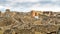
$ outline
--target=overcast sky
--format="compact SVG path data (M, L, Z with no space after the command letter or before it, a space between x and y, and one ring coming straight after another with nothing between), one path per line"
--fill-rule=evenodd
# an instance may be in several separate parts
M60 0L0 0L0 10L3 11L8 8L9 9L17 11L25 11L28 12L26 11L36 10L47 11L51 10L49 11L60 11Z

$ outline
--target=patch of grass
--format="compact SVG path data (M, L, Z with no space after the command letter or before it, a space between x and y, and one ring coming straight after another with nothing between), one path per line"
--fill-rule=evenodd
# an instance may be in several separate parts
M3 34L3 31L0 31L0 34Z

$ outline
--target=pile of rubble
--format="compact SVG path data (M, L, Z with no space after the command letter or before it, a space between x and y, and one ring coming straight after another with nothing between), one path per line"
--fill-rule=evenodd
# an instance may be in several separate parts
M60 27L60 19L59 15L60 13L52 12L48 12L34 11L34 10L30 12L25 13L23 12L11 12L8 8L5 13L1 13L0 11L0 27L2 28L3 32L3 34L41 34L39 33L44 34L48 34L52 32L54 32L56 34L57 31Z

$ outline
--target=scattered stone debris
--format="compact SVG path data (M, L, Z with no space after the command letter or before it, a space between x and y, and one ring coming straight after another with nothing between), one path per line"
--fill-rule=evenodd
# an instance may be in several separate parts
M7 9L5 13L1 13L0 11L0 27L3 27L1 28L0 29L1 31L2 29L3 34L60 34L60 11L59 13L57 12L49 12L51 11L46 12L42 11L44 12L40 11L34 11L34 10L30 12L25 13L23 12L13 12L8 9Z

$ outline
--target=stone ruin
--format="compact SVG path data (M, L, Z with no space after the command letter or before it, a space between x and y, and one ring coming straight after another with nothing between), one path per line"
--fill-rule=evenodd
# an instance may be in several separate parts
M5 13L1 13L1 10L0 13L0 26L2 33L3 34L58 34L60 32L59 27L60 29L60 12L55 12L47 11L41 12L43 11L34 11L34 10L30 12L25 13L23 12L13 12L8 9L7 8ZM37 19L34 17L36 16L40 17Z

